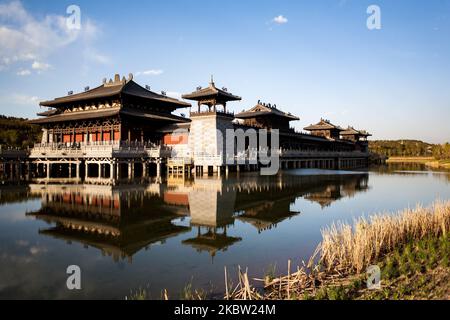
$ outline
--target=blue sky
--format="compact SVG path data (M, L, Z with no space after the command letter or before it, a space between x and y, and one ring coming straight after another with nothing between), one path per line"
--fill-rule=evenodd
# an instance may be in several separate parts
M299 129L316 122L322 117L342 126L352 125L372 132L375 139L413 138L440 143L450 140L450 4L449 0L414 1L342 0L307 1L131 1L0 1L0 114L33 117L39 110L38 101L64 95L70 90L77 92L86 87L99 85L104 77L112 77L114 73L134 73L136 81L143 85L148 84L156 91L164 90L174 96L193 91L198 85L206 86L212 73L217 85L243 97L242 101L229 105L235 111L250 108L260 99L297 115L302 119L294 125ZM65 27L66 9L72 3L81 8L81 30L72 31ZM366 25L367 9L370 4L379 5L381 12L381 30L369 30Z

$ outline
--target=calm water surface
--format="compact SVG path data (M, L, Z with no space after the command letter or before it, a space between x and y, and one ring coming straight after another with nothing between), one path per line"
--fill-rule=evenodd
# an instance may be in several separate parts
M101 298L122 299L138 288L143 288L150 292L152 298L159 299L162 288L167 288L172 298L178 298L183 286L192 281L194 287L201 287L216 293L223 293L224 265L233 273L238 265L248 268L252 276L261 276L274 265L279 273L286 273L288 259L298 262L308 259L321 239L320 229L337 221L351 221L356 217L387 211L394 211L420 204L427 205L437 199L450 199L450 172L427 171L419 165L402 166L397 165L360 172L344 172L313 170L292 170L273 177L263 177L253 174L243 174L223 179L210 177L187 181L171 179L162 183L143 183L117 186L57 185L42 185L0 186L0 298L87 298ZM70 291L66 289L66 267L74 264L80 266L82 273L82 291Z

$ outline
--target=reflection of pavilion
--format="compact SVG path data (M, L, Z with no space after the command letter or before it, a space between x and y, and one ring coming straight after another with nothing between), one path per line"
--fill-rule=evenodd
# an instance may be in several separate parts
M366 191L369 189L368 182L368 175L364 174L353 174L349 175L334 176L334 181L330 181L330 183L323 187L313 190L303 197L313 202L319 203L322 208L330 206L334 202L342 198L349 197L349 198L353 197L356 193Z
M247 209L237 218L241 221L249 223L258 229L258 233L272 228L277 226L277 224L300 213L298 212L291 212L290 207L292 202L289 200L280 200L282 201L269 202L265 202Z
M242 240L240 237L227 236L227 226L234 225L234 219L236 192L231 189L226 187L226 181L219 179L204 179L198 178L187 192L191 220L190 223L192 227L197 227L197 233L196 237L184 240L183 244L189 245L200 251L207 251L211 256L215 256L217 251L224 251L230 246ZM203 233L202 229L207 230Z
M200 252L203 251L207 251L213 258L218 251L226 251L229 247L238 242L242 240L242 238L229 236L228 237L226 228L225 226L222 233L218 233L216 228L207 228L207 231L205 233L201 233L201 227L198 227L198 232L196 237L184 240L182 243L191 246Z
M143 248L147 249L151 244L156 243L190 230L190 227L176 226L171 222L180 216L183 212L179 209L166 206L155 196L143 187L137 187L133 189L104 186L76 185L44 187L40 186L31 186L32 193L41 194L42 198L42 206L39 211L30 213L28 215L55 225L54 227L39 231L42 234L65 240L70 243L74 241L100 249L102 253L113 257L115 261L126 258L130 261L132 256Z
M356 193L368 189L368 174L349 174L347 175L318 175L314 176L298 175L263 176L255 175L248 175L226 179L216 178L195 178L195 180L170 180L163 184L106 186L96 185L30 185L27 194L36 197L41 197L42 205L39 211L27 214L54 225L39 233L72 242L77 242L100 249L103 253L111 256L116 260L130 258L139 251L153 244L194 229L197 233L192 233L191 237L182 241L183 244L190 246L201 252L205 251L214 256L242 240L241 235L230 235L229 231L234 225L236 220L253 226L260 232L271 229L286 220L300 214L290 208L300 196L324 206L344 197L351 197ZM189 227L182 223L179 218L189 217Z

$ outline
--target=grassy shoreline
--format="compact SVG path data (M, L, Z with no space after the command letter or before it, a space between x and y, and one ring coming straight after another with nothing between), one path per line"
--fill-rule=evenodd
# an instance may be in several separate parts
M447 169L450 169L450 160L435 160L426 163L424 164L428 167L435 168Z
M248 271L238 268L238 283L233 285L225 267L225 292L223 298L229 300L328 300L431 299L450 300L450 201L436 201L428 207L417 206L413 209L405 209L395 214L379 214L366 218L356 219L352 225L343 223L332 225L322 231L322 241L307 263L304 262L292 272L291 261L288 261L287 275L276 276L274 268L262 279L250 278ZM177 298L183 300L205 300L213 297L204 290L192 289L192 283L188 283ZM381 288L372 291L367 288L367 268L374 265L379 267L381 272ZM132 300L144 300L149 298L147 291L140 289L125 298ZM161 299L166 300L172 298L165 289L161 294Z
M425 164L432 161L435 161L435 158L431 157L390 157L385 161L388 163L418 163Z
M322 232L323 240L309 262L291 273L290 262L287 275L274 278L258 279L252 280L264 282L264 292L257 290L250 284L248 273L239 271L239 285L230 293L226 292L226 299L262 299L266 300L279 299L295 300L300 299L450 299L450 269L449 265L450 249L450 202L437 201L431 206L426 208L418 206L414 209L406 209L395 215L375 215L367 220L362 218L355 221L354 225L344 224L334 225ZM368 290L366 283L366 268L376 264L381 270L381 290Z
M427 299L450 300L450 268L448 256L449 244L449 235L438 237L431 236L418 241L411 240L401 248L395 250L374 264L381 268L381 288L377 290L368 290L365 275L347 276L320 288L314 294L304 295L303 299L330 300L399 300L418 300Z
M391 157L386 160L387 163L414 163L423 164L428 167L438 169L450 169L450 160L438 160L432 157Z

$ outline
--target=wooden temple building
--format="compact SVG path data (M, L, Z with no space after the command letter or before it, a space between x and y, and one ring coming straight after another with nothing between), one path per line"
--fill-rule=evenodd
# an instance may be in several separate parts
M355 130L351 127L345 130L323 119L317 124L304 128L311 133L297 132L289 124L300 119L296 116L282 111L275 105L259 102L253 107L237 114L229 111L229 103L238 101L242 99L225 88L218 89L212 79L206 88L199 87L191 93L183 95L183 99L193 101L197 104L187 117L174 115L174 111L185 108L191 108L191 104L167 96L165 92L157 93L136 83L131 74L126 78L116 74L114 79L104 79L101 85L91 89L87 87L80 93L69 92L66 96L39 103L48 109L30 122L42 126L43 135L41 143L34 145L28 156L28 172L34 180L49 182L54 180L71 182L102 183L108 184L124 179L145 178L151 176L161 177L162 173L189 175L193 173L203 175L228 173L229 171L258 170L262 165L250 161L251 145L245 144L246 153L238 159L236 154L229 154L226 147L229 141L221 142L229 130L250 130L266 129L270 136L276 129L279 133L279 147L276 151L279 157L281 169L301 168L348 169L368 166L368 132Z

